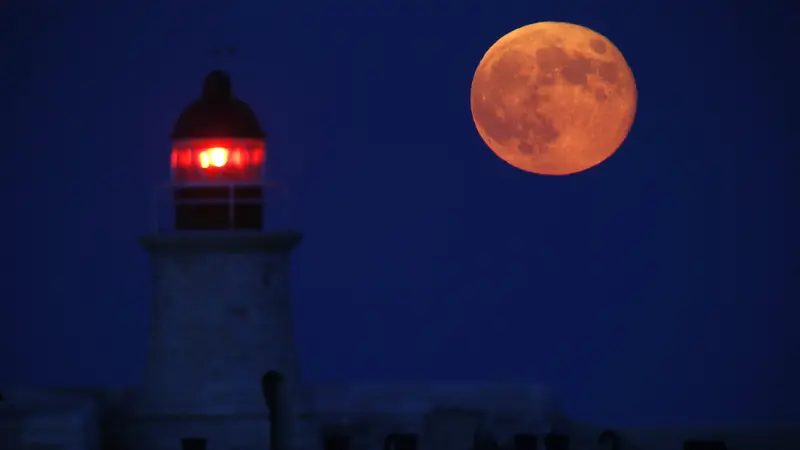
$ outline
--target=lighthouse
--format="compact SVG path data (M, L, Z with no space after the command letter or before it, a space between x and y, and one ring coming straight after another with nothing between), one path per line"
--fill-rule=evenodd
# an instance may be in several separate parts
M295 231L267 231L269 209L265 203L266 184L267 139L252 108L234 95L229 75L215 70L205 78L201 96L184 110L173 127L171 156L163 162L171 165L171 179L163 190L168 207L156 214L157 220L153 231L139 240L151 257L153 286L147 356L142 395L137 410L153 424L173 424L148 434L147 449L172 449L189 446L215 448L215 439L230 449L239 442L244 449L256 442L281 447L290 387L296 385L300 372L293 336L290 297L290 255L303 236Z

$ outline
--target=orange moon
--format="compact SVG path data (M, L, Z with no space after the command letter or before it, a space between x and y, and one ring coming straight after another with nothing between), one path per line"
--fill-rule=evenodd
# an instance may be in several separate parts
M586 170L603 162L617 150L626 138L633 123L637 104L637 92L633 74L621 52L604 36L590 29L569 23L541 22L519 28L503 36L485 53L474 74L470 95L472 116L480 136L496 155L511 165L525 171L543 175L568 175Z

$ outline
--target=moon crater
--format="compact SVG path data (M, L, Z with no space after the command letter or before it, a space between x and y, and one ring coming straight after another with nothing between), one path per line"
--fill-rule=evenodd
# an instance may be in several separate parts
M502 38L489 49L477 68L472 82L471 105L474 120L479 133L486 143L498 156L514 166L530 172L552 175L570 174L587 169L610 157L624 140L632 124L636 106L636 90L633 76L621 53L604 37L588 29L572 24L544 22L515 30Z

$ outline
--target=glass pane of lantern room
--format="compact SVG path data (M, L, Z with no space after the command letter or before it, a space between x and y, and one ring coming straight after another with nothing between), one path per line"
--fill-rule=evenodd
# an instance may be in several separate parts
M171 157L172 177L173 181L181 183L212 183L216 184L225 183L256 183L263 181L265 154L263 140L255 139L187 139L175 143Z

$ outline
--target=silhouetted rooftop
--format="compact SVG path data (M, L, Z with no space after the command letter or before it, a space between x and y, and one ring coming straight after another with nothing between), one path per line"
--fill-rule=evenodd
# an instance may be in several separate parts
M248 104L235 97L232 93L230 77L224 72L216 70L208 74L205 80L201 97L186 107L176 122L172 135L172 139L198 138L228 138L232 137L245 138L264 138L265 134L262 130L255 114Z

